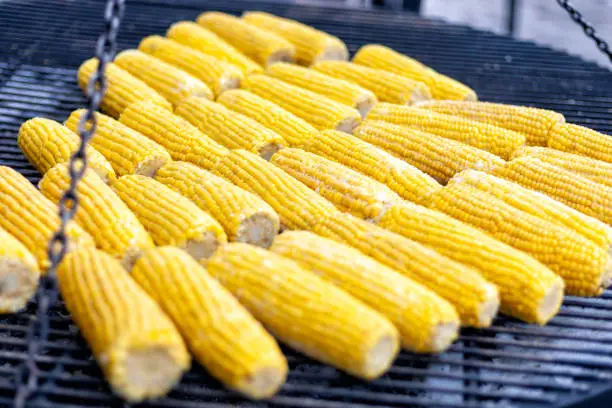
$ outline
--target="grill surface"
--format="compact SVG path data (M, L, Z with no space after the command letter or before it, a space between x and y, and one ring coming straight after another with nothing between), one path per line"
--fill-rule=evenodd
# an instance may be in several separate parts
M609 407L612 403L612 290L597 299L567 297L559 315L546 327L529 326L501 316L493 327L485 330L464 330L460 340L441 356L418 356L403 352L387 376L368 385L286 350L291 367L289 379L281 394L268 402L250 403L225 390L197 366L168 397L148 405L156 407L375 407L564 407L568 406ZM204 5L187 0L171 7L165 0L130 0L120 35L120 48L135 47L143 36L155 33L162 34L171 22L195 18L205 7L239 14L243 9L261 9L294 18L342 37L353 53L362 43L377 42L392 46L474 87L483 100L531 105L558 110L570 120L610 134L612 130L612 72L568 55L530 44L406 14L310 7L254 2L241 3L210 0ZM0 3L0 164L15 167L35 183L40 176L24 159L15 142L19 125L32 116L42 116L63 121L71 110L85 105L75 80L75 67L92 54L102 26L102 1L13 1ZM56 307L50 315L51 336L36 359L40 370L38 391L31 400L31 407L99 407L122 406L121 402L110 394L85 344L62 307ZM11 406L17 388L23 384L16 374L27 356L26 329L36 307L32 303L24 313L0 318L0 406Z

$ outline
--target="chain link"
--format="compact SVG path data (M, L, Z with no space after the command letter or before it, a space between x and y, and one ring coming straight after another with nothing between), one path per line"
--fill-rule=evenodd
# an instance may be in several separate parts
M36 363L36 357L49 334L49 321L48 314L52 306L56 303L58 295L56 277L56 271L67 251L68 247L67 226L72 219L79 205L79 198L77 192L77 187L87 168L87 157L85 153L86 146L96 129L96 120L95 113L98 109L104 95L106 84L105 70L108 63L112 61L115 55L117 46L117 36L124 9L124 0L108 0L106 6L104 17L104 30L97 41L96 54L99 64L88 84L87 93L88 108L78 124L78 133L81 139L80 147L72 156L69 164L70 186L58 202L59 210L60 226L50 240L48 247L48 256L50 264L46 275L41 278L40 285L36 295L37 313L33 316L27 331L26 340L28 345L27 358L25 362L17 371L16 378L18 385L13 407L20 408L25 408L29 399L37 392L38 388L39 369Z

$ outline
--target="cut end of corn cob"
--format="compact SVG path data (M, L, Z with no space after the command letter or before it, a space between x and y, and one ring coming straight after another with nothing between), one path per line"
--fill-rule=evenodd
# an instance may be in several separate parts
M133 401L153 398L164 395L179 381L185 369L177 364L175 359L171 352L165 347L158 347L154 346L144 349L127 349L125 360L125 389L120 392L126 396L133 394L142 395L135 398L127 397Z
M37 287L40 274L40 270L35 258L25 246L14 237L0 227L0 313L11 313L19 311L26 306L27 302L35 292Z

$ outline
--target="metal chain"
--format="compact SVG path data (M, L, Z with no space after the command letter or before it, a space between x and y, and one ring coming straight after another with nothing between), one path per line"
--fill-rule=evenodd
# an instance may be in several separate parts
M87 94L88 107L86 113L82 116L78 126L78 133L81 139L78 150L72 155L69 164L70 185L59 201L59 208L60 226L50 240L48 247L48 256L50 263L46 276L41 277L40 286L37 292L37 312L29 325L26 339L28 346L27 359L17 372L18 387L13 407L20 408L25 408L28 401L37 391L38 387L39 370L36 361L36 357L49 334L49 323L48 314L51 307L56 303L58 295L56 277L56 269L66 254L69 243L67 232L67 226L72 219L79 205L79 198L77 192L77 187L87 168L87 157L85 153L87 144L96 130L96 118L95 113L98 109L107 86L105 74L107 64L113 60L117 47L116 40L124 9L124 0L107 0L104 18L105 27L97 42L95 55L99 62L96 70L88 83Z
M584 33L596 43L598 49L609 58L612 64L612 51L608 43L599 36L595 31L594 27L589 23L585 21L581 13L574 8L568 0L557 0L557 3L565 9L573 20L582 27Z

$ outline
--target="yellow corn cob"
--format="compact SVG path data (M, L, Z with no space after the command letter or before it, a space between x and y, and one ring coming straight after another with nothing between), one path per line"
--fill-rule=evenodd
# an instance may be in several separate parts
M432 134L423 132L407 127L379 121L366 120L353 131L354 136L364 141L380 148L414 166L439 182L444 184L457 173L470 168L489 171L505 164L504 160L495 155L488 152L466 144ZM425 198L425 194L420 197Z
M465 85L447 76L441 74L413 59L384 46L375 44L371 44L362 47L353 58L353 62L362 65L391 72L424 83L430 88L432 94L435 99L468 100L473 101L477 99L476 93L471 89Z
M35 257L42 272L45 274L50 264L47 253L47 249L49 241L58 228L60 223L57 207L40 193L27 179L11 168L0 165L0 226L22 243ZM70 222L67 229L67 234L69 239L68 250L70 251L79 246L94 247L93 239L74 222Z
M80 139L78 135L55 121L43 118L33 118L23 123L20 128L17 141L20 148L28 160L41 174L45 174L48 170L57 164L67 162L80 145ZM90 146L86 146L86 154L89 166L107 183L116 179L116 175L111 165L100 152Z
M201 266L184 252L175 247L160 247L148 251L136 264L131 275L144 291L155 300L174 322L181 333L194 356L212 375L228 387L254 399L267 398L276 393L285 380L288 368L286 360L275 341L239 302Z
M332 130L326 130L315 135L306 142L303 147L305 150L344 165L384 184L404 199L418 203L441 186L432 178L415 167L393 156L385 151L354 136L345 133Z
M197 19L198 24L210 30L226 41L249 58L261 65L265 67L278 62L295 62L296 49L290 42L272 32L260 29L234 16L219 12L204 12Z
M500 310L504 313L530 323L545 324L556 314L563 299L564 284L562 279L545 266L525 253L509 246L477 229L452 218L443 213L405 202L389 209L380 219L379 226L429 247L458 262L473 268L499 289L501 301Z
M255 245L265 247L270 246L279 229L280 223L278 214L264 201L255 195L246 191L215 175L192 164L183 162L170 162L157 173L156 180L191 200L201 209L211 214L223 227L230 241L244 242Z
M489 326L499 307L499 298L497 288L482 277L476 270L456 262L423 245L347 214L337 213L321 218L311 229L314 233L351 246L430 289L451 303L459 314L462 324L477 327Z
M177 42L160 36L150 36L143 39L139 45L139 50L178 68L190 74L204 83L213 91L215 97L219 96L222 92L231 89L238 88L243 76L242 71L237 67L231 64L200 52Z
M208 169L212 168L219 158L228 153L228 149L213 140L187 121L171 112L165 111L157 105L148 101L144 101L133 104L124 111L119 119L121 123L137 131L167 149L172 159L191 162L201 167Z
M101 109L108 114L114 117L118 117L126 107L137 101L148 100L152 101L167 109L172 109L172 105L164 98L146 84L119 67L113 63L107 63L105 75L106 75L107 87L101 103ZM78 84L85 94L91 77L97 68L98 64L97 59L93 58L84 62L80 67L78 71Z
M385 102L404 104L411 104L420 101L427 100L432 98L430 91L426 84L389 72L363 66L349 62L343 61L323 61L312 65L314 69L332 77L356 83L360 86L374 93L378 100Z
M573 124L566 123L555 126L552 130L548 142L548 147L563 151L570 153L578 154L606 162L612 163L612 138L608 135L596 131L585 127Z
M197 96L209 99L213 99L214 95L210 88L204 83L186 72L158 59L137 50L126 50L118 54L115 59L116 64L144 82L162 95L175 107L184 99L191 96Z
M362 301L388 318L399 330L403 347L413 352L443 352L458 336L459 318L452 305L425 287L364 255L355 249L306 231L288 231L275 238L271 251L295 261L305 269L311 271Z
M190 357L181 336L170 320L159 307L134 281L115 259L103 252L94 249L80 248L75 252L68 254L58 269L57 275L61 294L68 310L90 347L107 380L118 395L132 403L165 395L180 379L182 375L190 367Z
M120 260L123 267L129 271L138 258L142 255L142 251L154 247L153 241L137 218L112 190L93 172L88 169L79 183L78 192L80 205L75 215L75 219L80 226L93 237L97 247ZM62 195L68 188L70 184L70 179L67 165L60 164L48 171L40 182L39 187L42 193L56 205L59 201Z
M563 278L568 294L583 296L593 296L601 293L605 275L610 273L605 268L610 269L608 252L573 230L545 220L514 207L497 198L492 194L483 191L466 183L458 175L446 187L433 194L429 207L446 213L459 220L479 228L505 243L530 254Z
M310 65L315 62L325 60L348 60L348 50L345 44L338 38L309 26L293 20L279 17L268 13L255 11L256 12L245 12L242 17L244 21L259 28L276 34L288 41L296 48L296 60L299 64L306 65Z
M218 246L227 242L227 238L222 228L217 221L186 198L155 180L140 175L127 175L119 178L112 186L114 190L118 195L136 215L145 228L151 235L156 245L173 245L184 249L197 260L211 256Z
M152 177L158 169L171 159L169 154L163 147L134 130L114 119L103 114L96 113L97 125L95 133L90 141L91 145L95 148L110 162L118 176L130 174L139 174ZM76 130L81 117L86 113L86 109L79 109L72 112L65 122L65 126L72 130Z
M237 66L245 76L257 73L262 73L263 69L260 65L248 58L228 43L223 40L214 33L191 21L182 21L174 24L169 28L166 34L168 38L194 49L202 53Z
M224 178L239 187L259 196L275 210L280 217L281 229L307 229L321 217L338 212L332 204L280 169L257 156L243 150L235 150L220 159L213 171L213 173Z
M208 272L234 294L243 305L281 341L310 357L339 368L359 378L372 379L383 374L391 365L399 349L399 336L397 330L386 318L354 298L288 259L260 248L233 242L221 248L207 263Z
M271 162L299 181L331 202L341 211L350 213L360 218L377 220L392 205L401 201L400 197L385 185L346 167L341 164L333 162L317 155L298 149L288 148L278 152L272 157Z
M527 144L535 146L546 146L552 129L557 125L565 123L565 118L559 113L553 111L529 107L487 102L465 101L445 101L433 100L418 103L416 107L443 114L458 116L511 130L525 135Z
M319 130L330 129L335 129L349 133L359 124L361 117L358 111L326 97L268 76L262 75L252 75L241 82L241 87L259 96L272 102L309 123Z
M36 290L40 273L36 259L26 247L14 237L2 228L0 228L0 313L12 313L23 309Z
M290 84L297 86L327 97L331 99L358 110L363 118L378 100L372 92L361 87L354 83L339 79L314 70L292 64L284 63L279 63L267 68L266 74Z
M464 143L482 149L506 159L518 148L525 144L525 136L516 132L473 120L438 113L412 107L385 103L378 103L370 112L367 117L368 120L383 121L398 125L402 125Z

